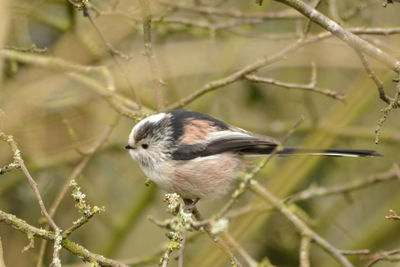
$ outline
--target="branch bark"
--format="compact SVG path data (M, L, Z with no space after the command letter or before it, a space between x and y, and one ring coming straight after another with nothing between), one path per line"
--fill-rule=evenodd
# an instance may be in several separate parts
M345 42L350 46L357 51L360 51L374 58L382 63L386 65L394 71L398 73L400 72L400 61L380 49L376 47L352 33L344 29L338 24L321 13L305 3L299 0L274 0L291 7L295 9L314 22L340 39Z
M0 210L0 222L3 222L12 227L18 231L26 234L30 233L37 237L44 239L49 240L54 242L57 237L58 236L51 231L47 231L33 226L29 224L25 221L13 215ZM67 239L63 239L61 245L73 254L79 257L84 261L93 262L93 261L98 262L102 266L123 267L127 267L129 266L111 259L105 258L104 256L90 252L90 251L78 244Z

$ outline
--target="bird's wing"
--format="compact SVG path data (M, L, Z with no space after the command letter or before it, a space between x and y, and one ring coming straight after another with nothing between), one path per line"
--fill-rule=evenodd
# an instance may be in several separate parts
M279 142L269 137L254 135L243 130L239 131L225 130L227 131L218 131L209 135L206 142L202 143L184 144L179 145L172 154L173 159L178 160L188 160L200 157L209 156L230 151L242 154L267 154L272 152L279 143Z

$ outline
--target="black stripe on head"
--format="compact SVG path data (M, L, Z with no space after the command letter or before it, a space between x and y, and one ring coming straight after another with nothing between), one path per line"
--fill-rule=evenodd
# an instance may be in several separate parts
M135 143L139 142L141 140L148 138L150 138L155 141L156 140L164 140L169 139L170 133L171 132L170 119L171 116L163 116L163 117L155 119L155 120L150 119L146 121L140 122L138 122L142 124L137 127L135 134L134 132L134 137ZM154 115L152 116L158 116L156 115L158 114Z
M197 112L184 110L172 110L167 112L168 113L172 115L172 121L171 125L173 129L173 136L174 140L177 140L183 135L184 131L184 124L188 119L201 120L205 120L211 122L211 125L217 129L215 130L225 130L229 129L229 126L223 122L210 116L209 115Z
M153 124L155 123L146 122L139 128L135 134L134 139L135 137L135 143L139 142L139 141L144 139L149 136L149 135L153 133L155 125Z

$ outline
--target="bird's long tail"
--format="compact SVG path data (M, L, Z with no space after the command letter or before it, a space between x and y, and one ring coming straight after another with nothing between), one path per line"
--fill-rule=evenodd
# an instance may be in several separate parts
M382 156L382 155L372 150L347 149L341 149L337 148L325 149L305 148L301 147L286 147L282 150L277 152L276 154L279 155L320 155L325 156L348 157L369 157Z

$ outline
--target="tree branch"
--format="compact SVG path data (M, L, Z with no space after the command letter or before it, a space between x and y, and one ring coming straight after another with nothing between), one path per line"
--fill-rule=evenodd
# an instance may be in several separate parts
M266 189L264 188L256 182L251 184L251 189L264 200L271 204L275 207L286 217L291 221L296 228L298 232L300 232L303 237L306 236L312 240L319 246L327 252L338 262L343 266L348 267L353 267L353 265L341 254L339 250L332 245L327 241L312 230L294 214L291 211Z
M356 190L382 182L400 179L400 171L398 165L394 164L394 165L389 171L377 174L371 175L365 179L360 179L356 180L343 184L335 186L327 187L311 187L303 191L290 196L284 201L287 203L292 203L302 201L313 198L325 196L335 194L341 194L350 192Z
M328 89L323 88L319 88L314 85L310 84L301 84L287 83L275 80L275 79L261 77L254 75L246 75L245 78L250 81L257 83L264 83L273 85L281 87L287 89L297 89L314 92L339 100L343 101L345 98L344 94L343 94L339 92Z
M0 210L0 222L3 222L12 227L18 231L28 235L30 233L37 237L48 240L54 242L57 237L53 232L44 230L44 229L37 228L29 224L25 221L13 215ZM105 257L101 255L93 253L89 251L85 248L78 244L67 239L63 239L61 245L73 254L79 257L84 261L93 262L93 261L98 262L101 266L124 267L128 267L127 265Z
M172 109L181 108L187 105L204 95L215 90L226 86L243 79L247 75L256 71L270 64L274 63L283 59L290 53L297 50L302 47L332 37L332 33L327 32L312 36L311 36L305 40L300 39L287 46L273 55L261 57L253 63L223 78L209 82L197 90L185 97L179 100L179 101L168 106L167 109ZM400 27L388 29L382 28L374 28L370 29L360 28L352 28L346 30L356 34L375 34L379 35L394 34L400 34Z
M150 7L150 4L148 0L140 0L139 2L141 7L142 13L143 26L144 46L144 53L148 60L149 65L152 76L153 84L155 88L156 92L156 104L158 112L163 109L164 103L163 99L163 95L165 90L165 81L163 81L159 68L153 49L152 40L152 36L151 27L152 19Z
M319 25L326 30L330 32L356 50L364 53L374 58L382 63L386 65L394 71L400 73L400 62L394 57L388 54L352 33L344 29L338 24L321 13L300 0L274 0L281 3L282 3L295 9Z

